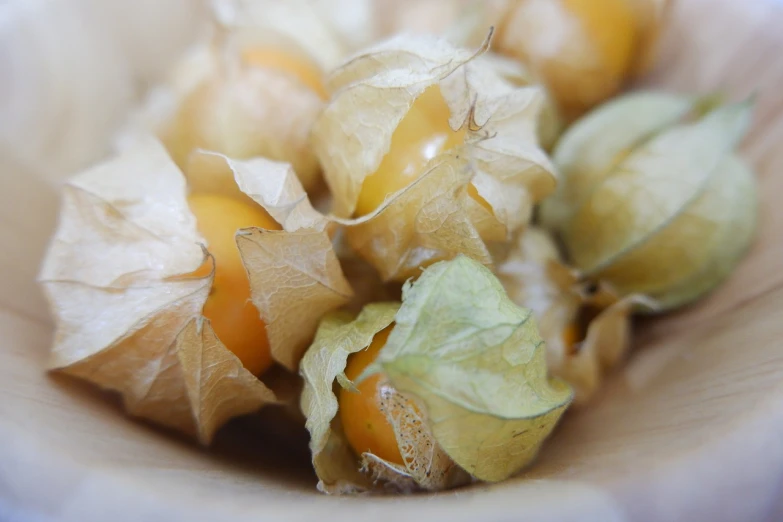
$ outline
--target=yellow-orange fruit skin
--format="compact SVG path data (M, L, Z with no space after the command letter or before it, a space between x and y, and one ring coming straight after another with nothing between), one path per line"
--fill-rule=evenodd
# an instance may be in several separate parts
M393 429L387 418L380 399L386 394L397 392L377 374L364 380L357 387L359 393L341 388L339 395L339 415L346 438L354 451L358 455L369 452L389 462L402 465L403 461ZM385 344L393 327L392 325L376 334L368 348L350 356L345 372L348 379L355 380L376 357Z
M209 319L217 336L226 347L236 355L251 373L260 375L271 366L272 361L265 325L250 298L250 284L235 241L235 235L238 228L257 227L279 231L279 226L262 207L225 196L213 194L191 194L188 199L189 207L196 217L199 230L207 241L208 249L215 261L214 281L208 298L203 309L204 316ZM192 275L199 276L208 275L212 263L206 263Z

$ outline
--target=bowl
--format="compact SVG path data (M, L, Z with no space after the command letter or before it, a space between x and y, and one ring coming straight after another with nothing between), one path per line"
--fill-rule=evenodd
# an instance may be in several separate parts
M703 301L681 312L638 324L635 351L624 368L614 374L594 405L569 413L533 468L500 485L480 485L431 496L333 498L319 495L305 455L288 455L250 420L240 420L221 432L213 452L207 452L184 440L123 416L117 400L71 379L48 375L43 370L52 337L52 322L35 279L41 257L56 220L58 173L39 164L36 158L0 140L0 339L0 520L127 521L250 521L397 520L580 521L708 520L749 522L783 520L783 233L783 207L776 200L783 191L783 90L783 3L770 0L680 0L675 3L663 43L659 68L641 84L680 91L723 90L736 99L757 95L756 121L742 151L758 171L762 206L758 242L729 281ZM12 61L0 51L0 103L8 93L2 89Z

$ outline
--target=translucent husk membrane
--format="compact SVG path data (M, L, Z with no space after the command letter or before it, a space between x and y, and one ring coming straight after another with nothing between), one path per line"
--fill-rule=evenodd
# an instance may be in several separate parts
M561 381L547 379L545 345L540 338L531 311L514 306L496 278L479 263L461 255L451 261L439 262L426 270L416 283L405 284L402 303L369 304L356 318L346 314L330 314L322 322L314 342L304 357L300 370L305 382L301 403L310 433L314 467L319 477L319 489L328 493L350 493L380 488L408 491L417 489L438 490L464 483L471 478L492 482L502 480L529 464L571 400L571 389ZM403 464L389 462L371 453L355 454L343 433L334 386L352 389L355 385L344 376L349 356L368 347L374 336L394 323L394 327L374 362L354 382L358 383L379 371L398 393L379 398L398 439Z
M45 259L40 276L58 326L49 366L119 393L129 413L183 431L208 444L217 429L230 418L255 411L265 404L280 402L273 391L241 365L241 361L222 344L201 312L213 284L214 271L193 275L206 260L214 263L186 201L187 192L204 190L221 177L233 179L233 196L261 206L283 230L244 229L237 232L237 242L250 280L252 296L267 327L273 359L294 370L322 315L348 301L351 293L328 238L326 220L313 210L290 166L261 159L239 162L214 153L200 153L194 157L193 178L186 179L155 139L140 140L134 148L69 180L64 188L60 224ZM302 304L296 324L291 323L289 306L292 301Z
M542 205L542 223L561 237L570 261L588 280L607 282L619 295L644 294L658 302L658 310L670 309L691 302L717 286L734 268L754 237L758 202L753 173L733 152L749 126L751 103L723 104L713 97L696 98L654 93L636 93L614 101L583 118L565 134L553 155L563 179L555 194Z
M537 141L537 124L543 101L541 90L536 87L517 87L505 79L502 68L494 61L476 59L487 50L489 38L478 51L456 48L441 38L421 36L400 36L379 44L352 57L330 75L328 85L333 97L313 127L313 142L333 198L333 213L345 227L349 244L378 270L384 280L404 280L419 273L420 267L463 253L486 264L492 263L485 242L504 241L528 221L533 204L551 192L555 185L554 171ZM403 187L380 198L383 203L369 214L357 215L364 185L382 165L388 155L400 152L394 148L395 134L419 97L432 95L436 88L448 108L448 123L452 132L462 132L465 142L434 155ZM424 108L423 117L431 117Z

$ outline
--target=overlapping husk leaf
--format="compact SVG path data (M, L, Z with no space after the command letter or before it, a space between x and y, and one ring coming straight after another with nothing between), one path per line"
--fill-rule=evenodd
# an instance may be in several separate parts
M400 301L401 297L401 283L393 282L384 282L376 269L367 261L356 253L346 242L343 229L338 229L333 238L334 247L344 274L353 291L353 297L342 309L358 314L364 306L372 303Z
M543 98L537 87L515 88L490 61L475 61L489 46L489 38L478 51L457 48L434 36L398 36L356 55L332 73L327 86L335 94L314 126L313 143L334 199L333 213L347 226L346 236L350 244L377 268L385 280L403 280L418 273L419 267L463 253L486 264L491 262L484 241L503 241L529 218L531 206L555 188L554 170L537 142L536 131ZM352 221L364 179L374 173L390 148L393 133L416 99L430 86L438 86L450 110L450 128L465 129L465 143L433 158L416 181L387 197L384 203L372 213ZM470 182L492 209L492 213L467 193Z
M280 35L289 39L295 44L302 47L326 70L336 66L345 54L365 46L377 38L378 29L374 13L376 0L212 0L219 19L232 28L232 32L248 43L267 41L269 32L276 33L271 42L275 44Z
M531 227L515 239L507 256L497 266L497 275L512 300L520 306L531 309L538 323L541 334L547 344L547 363L550 373L569 383L574 389L574 405L587 404L600 387L604 375L619 364L629 349L631 329L631 313L640 307L650 307L655 305L640 296L629 296L620 300L605 288L590 292L586 283L580 282L577 272L561 262L556 246L548 234L539 228ZM583 334L583 338L572 338L571 332ZM585 319L585 312L591 312L590 316Z
M238 159L260 156L291 163L306 189L314 189L320 181L320 167L309 143L309 132L327 97L321 75L339 61L345 51L307 2L280 2L268 0L217 2L215 33L210 41L199 44L175 67L167 82L152 91L144 105L133 117L130 125L120 134L120 147L151 131L159 136L180 168L184 169L193 150L199 148L216 151ZM260 62L255 52L276 54L279 65Z
M241 231L237 236L237 244L251 284L251 298L264 320L273 358L290 370L295 370L316 329L322 315L347 303L353 296L352 290L343 273L329 234L332 224L313 208L290 164L258 158L243 161L204 151L196 151L191 157L186 177L191 191L216 193L250 200L264 208L283 230L273 231L256 228Z
M447 489L468 482L470 478L498 482L530 463L571 399L571 390L560 381L547 380L544 347L529 311L515 307L492 274L475 261L461 255L451 261L439 263L427 269L416 283L405 286L402 304L367 305L357 318L337 314L324 318L314 342L303 359L301 372L306 383L301 402L312 438L311 447L320 490L329 493L351 493L375 488L402 491ZM382 406L395 432L404 464L391 463L371 454L354 455L344 437L338 414L338 402L333 389L335 381L348 390L354 386L343 374L348 356L369 346L375 334L395 322L394 328L376 360L359 380L374 372L381 372L397 391L384 397Z
M516 87L536 86L542 90L544 99L537 124L537 134L541 146L548 151L554 147L563 129L563 122L557 107L556 102L548 88L525 65L520 62L495 53L486 53L478 59L482 61L488 61L497 74Z
M120 393L129 413L184 432L207 444L218 428L231 417L249 413L277 400L274 393L243 367L240 361L216 337L208 321L201 314L213 281L213 274L201 278L191 274L210 256L186 200L188 189L185 178L155 139L140 140L123 154L70 180L64 187L60 224L42 266L40 278L50 302L57 326L50 367ZM267 248L295 266L310 262L319 266L326 265L333 288L319 294L310 289L321 282L313 272L297 279L284 277L292 269L281 264L246 259L255 297L261 285L268 292L300 300L302 307L299 317L340 306L350 295L330 247L323 245L326 232L322 221L307 207L303 189L290 168L265 160L237 162L220 155L203 155L225 170L217 175L233 175L242 190L261 205L284 227L284 231L273 232L250 229L240 233L240 242L268 234L295 236L306 259L288 259L289 251L273 243ZM272 340L274 357L284 363L295 358L303 334L277 318L283 305L273 300L266 308L259 306L269 332L279 332ZM194 178L194 189L199 190L198 178ZM339 299L332 294L343 292Z
M463 1L445 0L403 1L394 0L386 2L379 1L376 8L377 16L380 21L383 34L395 34L399 32L438 35L458 46L477 47L481 45L490 29L500 27L513 4L512 0L471 0ZM553 98L531 71L520 62L489 52L480 58L492 61L502 76L517 87L537 85L544 90L545 98L541 112L538 132L541 145L549 151L556 141L562 128L560 117Z
M267 48L283 50L310 62L324 72L336 66L344 57L346 50L340 42L334 30L322 16L330 2L339 10L339 0L287 0L283 2L275 0L215 0L213 3L217 21L226 32L225 36L233 47L241 53L254 50Z
M555 152L555 159L563 176L563 183L542 208L543 223L559 234L574 265L590 279L608 282L620 295L645 294L659 302L659 309L665 310L690 302L716 286L731 272L751 242L755 232L757 199L753 173L733 152L749 124L750 104L717 105L713 99L685 98L662 94L640 93L613 102L582 120L566 134Z
M322 321L315 340L302 361L301 371L305 384L301 402L311 436L310 446L313 464L319 479L318 487L322 492L332 494L347 494L368 491L405 492L448 489L468 482L469 478L445 453L434 439L419 408L398 392L390 393L383 398L384 411L395 433L405 464L401 465L387 461L369 452L359 456L353 452L344 436L338 413L338 401L333 389L336 383L350 389L354 385L343 375L349 355L367 348L376 334L391 324L399 307L399 303L379 303L367 305L354 319L349 313L340 312L327 315Z
M307 419L306 426L311 435L310 446L313 465L319 479L318 489L324 493L342 494L366 491L372 488L372 480L360 471L359 459L354 455L343 434L338 415L338 401L334 391L335 381L346 387L351 387L344 373L349 355L367 348L375 335L393 322L398 305L390 303L369 305L354 319L347 312L338 312L325 316L321 322L315 338L302 360L300 371L305 383L301 398L301 408Z

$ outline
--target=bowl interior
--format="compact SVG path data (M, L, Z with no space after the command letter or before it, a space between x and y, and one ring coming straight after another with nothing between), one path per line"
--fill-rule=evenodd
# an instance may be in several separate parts
M0 150L3 189L0 194L0 327L0 495L15 512L89 521L109 512L118 520L201 518L253 520L283 516L292 520L323 519L326 513L351 519L370 515L382 521L411 514L455 520L504 519L526 515L532 520L648 520L662 519L761 520L774 515L783 471L783 453L778 442L783 431L783 314L783 212L776 200L783 191L783 152L776 145L783 136L783 99L777 94L783 82L783 63L778 58L783 47L783 4L774 1L680 0L675 3L658 70L643 84L680 91L724 90L737 99L757 94L756 120L742 152L758 171L761 203L760 230L756 245L730 280L700 304L672 315L639 323L635 352L626 367L614 374L598 401L587 410L570 412L532 470L508 482L425 497L333 499L318 495L306 455L292 454L251 420L238 420L221 433L214 452L208 453L185 441L124 417L116 400L70 379L45 375L43 370L53 332L47 308L34 280L58 211L57 181L11 150Z

